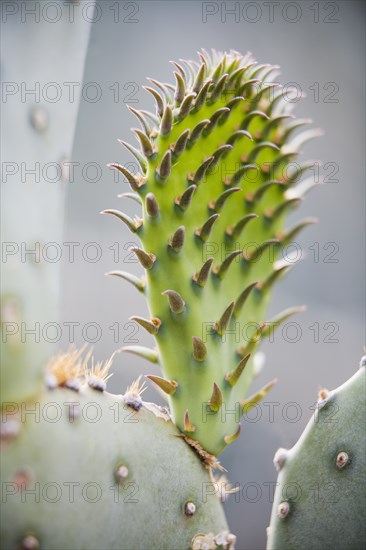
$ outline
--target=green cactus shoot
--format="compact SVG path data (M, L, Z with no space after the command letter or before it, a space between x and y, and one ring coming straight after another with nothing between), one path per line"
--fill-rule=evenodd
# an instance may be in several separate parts
M141 239L142 247L133 249L147 275L139 281L124 271L110 273L128 280L147 297L150 318L132 318L155 336L156 350L133 346L124 349L160 365L164 378L152 376L152 380L167 395L173 420L188 439L196 441L209 453L217 455L240 434L240 418L251 403L262 398L273 385L272 381L248 401L246 395L254 374L252 357L258 343L277 325L302 308L290 308L267 324L265 315L273 284L288 270L289 265L282 262L284 249L312 219L305 219L289 230L283 228L286 214L301 202L303 194L312 185L307 181L296 187L299 176L313 164L298 161L301 144L319 133L315 130L307 130L294 136L294 132L310 121L293 117L280 85L272 83L278 67L256 64L249 55L243 57L235 51L226 54L213 51L211 56L203 51L195 62L174 63L175 86L150 79L155 88L145 87L156 99L156 114L132 109L142 127L134 131L140 144L138 151L129 143L121 142L138 160L142 172L136 176L117 163L109 165L122 173L133 191L129 196L141 204L142 216L131 219L118 210L104 210L124 222ZM236 414L225 414L235 409Z

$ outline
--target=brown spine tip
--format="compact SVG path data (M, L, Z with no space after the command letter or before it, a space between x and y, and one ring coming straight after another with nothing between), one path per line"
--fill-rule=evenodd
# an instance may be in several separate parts
M159 206L157 201L153 193L148 193L145 200L146 210L148 215L153 218L157 217L159 214Z
M160 130L162 135L168 135L170 132L172 128L173 120L172 110L170 106L171 105L166 105L162 118Z
M213 391L210 399L208 403L208 404L210 408L213 412L218 412L220 409L222 405L222 393L220 389L216 383L214 383L213 386Z
M175 232L169 241L169 245L171 249L175 252L180 252L184 244L185 236L185 228L184 226L180 226Z
M195 336L192 337L193 345L193 356L195 360L199 362L203 362L206 359L207 355L207 348L203 341L199 338Z
M214 323L213 327L216 332L218 335L223 336L230 321L233 311L235 303L236 302L231 302L225 310L223 314L218 322Z
M238 438L241 432L241 424L239 423L236 431L231 435L226 435L224 438L224 440L227 445L230 444Z
M177 382L173 380L167 380L158 376L150 375L146 375L146 377L156 384L163 392L169 395L174 395L178 386Z
M180 209L184 211L188 208L191 203L193 195L197 188L198 187L194 184L193 184L187 188L182 194L181 197L177 197L175 201L175 204L180 207Z
M180 295L180 294L173 290L167 290L161 293L166 296L167 296L169 302L169 306L172 312L176 314L180 314L184 311L185 307L185 302L181 296Z
M212 214L214 215L210 216L202 226L202 227L196 230L195 234L204 242L208 239L211 233L213 227L216 221L219 217L219 214Z
M195 431L196 430L196 426L191 423L189 419L189 417L188 408L185 412L184 419L184 431L187 432L191 433Z
M198 285L202 287L204 287L208 279L209 273L214 259L215 258L211 257L204 263L199 272L196 272L192 277L194 282Z
M161 325L161 322L159 318L153 317L151 320L136 316L133 316L129 319L136 322L151 334L155 336L158 332Z
M231 387L235 386L239 379L250 358L250 354L247 354L239 363L233 371L227 374L226 374L225 378L228 383L229 383Z
M137 257L144 268L148 270L152 268L156 260L156 256L154 254L145 252L145 251L137 247L131 247L131 249L130 250L134 252Z

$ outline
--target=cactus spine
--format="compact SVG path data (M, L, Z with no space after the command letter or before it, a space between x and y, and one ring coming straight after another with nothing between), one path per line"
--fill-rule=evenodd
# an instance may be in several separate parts
M358 371L345 384L333 391L321 390L316 411L296 445L291 450L279 449L275 455L274 462L279 474L268 535L268 550L302 550L310 547L314 549L363 549L366 543L364 523L365 511L364 489L366 481L366 454L364 434L366 402L365 397L365 357Z
M109 165L121 173L142 206L142 216L132 220L121 212L109 210L140 238L143 247L133 249L146 273L146 282L130 280L146 296L151 319L137 321L155 337L157 349L153 351L138 347L124 348L160 365L165 379L151 378L167 395L174 422L187 437L199 443L207 452L217 455L240 433L239 424L247 403L245 396L254 375L252 357L258 344L272 328L264 321L272 286L289 268L281 262L281 251L311 220L306 220L287 232L284 228L286 213L301 202L303 191L295 185L300 176L311 164L294 163L303 142L319 133L313 130L294 136L294 131L310 121L294 119L278 85L272 83L277 67L256 64L251 58L232 51L226 54L213 51L211 56L202 51L198 61L175 63L175 86L151 80L155 88L146 88L156 99L156 114L132 110L142 127L134 131L140 143L140 151L124 143L140 163L141 173L136 176L117 163ZM293 308L276 318L277 325L299 309ZM254 399L264 396L272 384L268 384ZM123 272L113 272L126 280L129 276Z

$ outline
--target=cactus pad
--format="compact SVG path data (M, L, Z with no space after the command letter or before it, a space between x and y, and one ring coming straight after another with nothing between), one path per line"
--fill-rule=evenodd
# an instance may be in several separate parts
M365 530L366 509L364 495L364 489L366 482L366 454L364 433L366 420L365 413L365 359L358 372L339 388L331 392L321 391L316 412L295 446L289 450L281 449L276 453L274 462L279 474L268 535L268 550L304 550L310 547L315 550L324 550L363 549L366 543Z
M133 219L117 209L103 211L118 217L141 241L141 246L133 249L147 275L141 280L123 271L110 272L129 281L147 297L150 318L133 318L155 337L156 350L138 346L124 349L160 365L164 378L150 377L167 395L174 422L189 439L196 441L208 452L217 455L239 435L241 418L250 402L260 400L272 386L272 381L249 400L244 398L254 375L253 354L258 344L272 329L273 325L266 324L265 314L273 285L290 267L283 260L285 248L312 219L306 219L290 230L284 228L285 215L300 203L303 195L313 184L310 179L297 184L302 175L313 163L300 163L298 157L302 144L319 133L314 130L296 133L308 120L294 118L281 86L273 82L278 67L257 64L251 58L232 51L226 54L213 51L211 55L203 51L197 61L174 63L175 86L150 79L153 87L145 87L156 99L156 113L131 109L138 119L142 129L134 129L140 149L121 141L140 163L140 173L136 175L115 162L109 166L120 172L133 191L126 195L141 204L142 215ZM283 311L274 321L276 326L299 308Z

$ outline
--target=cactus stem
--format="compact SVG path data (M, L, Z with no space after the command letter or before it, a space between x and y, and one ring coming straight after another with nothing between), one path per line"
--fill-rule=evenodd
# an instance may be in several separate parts
M230 321L233 311L235 303L236 302L231 302L227 307L218 322L213 323L213 328L216 333L220 336L223 336Z
M251 354L247 354L238 364L234 370L229 373L226 374L225 378L226 380L230 385L232 388L237 383L243 371L247 364Z
M210 406L211 411L215 412L219 411L222 405L222 393L220 389L216 383L213 384L213 389L211 397L209 401L208 402L209 408Z
M224 436L224 440L226 444L229 444L236 440L239 436L241 432L241 425L239 422L237 429L232 435L228 435Z
M205 286L206 283L208 279L209 273L214 259L215 258L211 257L204 263L200 270L200 271L195 273L192 278L194 282L198 285L202 287Z
M189 419L189 417L188 408L185 412L184 417L184 431L189 433L193 433L196 429L196 426L191 423Z
M193 345L193 356L195 360L199 362L203 362L206 358L207 354L207 348L203 341L198 337L194 336L192 337Z
M152 268L156 260L156 256L154 254L145 252L145 251L137 247L131 247L130 251L134 252L143 267L148 270Z
M147 330L150 334L155 335L157 334L161 325L161 320L155 317L154 316L151 320L136 316L131 316L129 320L134 321Z
M146 375L146 377L156 384L162 391L169 395L173 395L176 391L178 384L176 381L172 380L167 380L161 377L152 375Z
M140 279L134 275L130 273L122 271L111 271L106 273L107 276L116 276L121 278L129 282L134 285L137 290L141 292L144 292L145 286L144 282Z
M185 307L185 303L183 299L178 292L177 292L173 290L167 290L163 292L160 294L167 296L169 302L169 306L172 312L176 314L180 314L184 311Z

